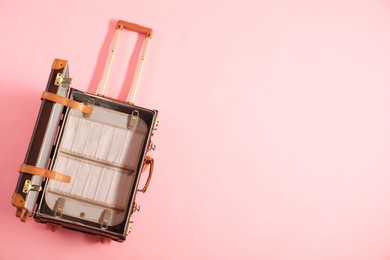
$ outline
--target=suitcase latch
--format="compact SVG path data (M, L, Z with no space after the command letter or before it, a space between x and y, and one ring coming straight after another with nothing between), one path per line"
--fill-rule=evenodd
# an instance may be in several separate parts
M100 221L102 230L103 229L107 229L109 225L109 223L111 216L111 211L106 209L103 211Z
M59 86L64 83L67 84L71 84L73 79L68 77L66 77L61 73L57 73L54 85Z
M89 98L85 103L87 106L92 107L95 105L95 100L91 98ZM88 118L91 116L91 113L83 113L83 117Z
M24 184L22 192L24 193L28 193L30 191L36 191L38 192L42 190L42 187L39 185L33 185L30 180L26 180Z
M130 130L135 130L137 126L139 119L139 112L138 110L134 110L131 114L130 116L129 114L127 128Z
M53 214L57 217L61 217L62 215L63 210L65 205L65 198L61 197L56 201L56 203L54 208L55 214Z

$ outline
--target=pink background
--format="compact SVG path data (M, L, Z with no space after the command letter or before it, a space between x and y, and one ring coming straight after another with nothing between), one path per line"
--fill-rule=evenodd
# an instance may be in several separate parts
M0 72L1 95L0 99L1 159L0 259L164 259L360 260L390 260L390 3L383 0L318 0L275 1L257 0L228 1L170 0L129 1L119 0L102 1L2 0L0 4L1 59ZM142 210L135 215L133 231L126 242L101 244L88 235L63 229L53 233L45 226L31 220L24 224L16 218L10 202L18 177L17 169L23 161L40 104L40 96L45 87L53 58L68 59L75 88L95 93L115 23L118 18L152 27L155 31L141 83L137 104L160 110L160 127L154 139L158 149L152 153L156 162L155 173L148 192L137 197ZM114 83L109 90L112 96L123 96L122 83ZM117 59L119 65L114 74L130 63L125 55ZM131 41L138 38L131 35L122 39Z

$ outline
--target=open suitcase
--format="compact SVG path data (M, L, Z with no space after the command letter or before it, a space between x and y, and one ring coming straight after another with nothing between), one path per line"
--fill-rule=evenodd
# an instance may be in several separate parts
M152 35L152 29L124 21L118 21L115 34L99 87L97 96L71 88L70 89L69 66L67 61L58 59L54 60L46 89L42 96L42 103L24 163L19 168L20 175L11 204L17 208L17 216L24 222L30 215L38 222L51 224L53 231L60 226L98 236L103 240L110 239L117 241L124 241L131 228L131 214L140 209L134 200L138 191L145 192L149 184L153 169L154 161L147 153L155 148L151 138L158 125L157 111L133 105L148 45ZM105 88L113 60L118 38L123 29L134 31L145 36L127 102L118 101L104 96ZM144 187L139 190L138 186L142 172L148 172Z

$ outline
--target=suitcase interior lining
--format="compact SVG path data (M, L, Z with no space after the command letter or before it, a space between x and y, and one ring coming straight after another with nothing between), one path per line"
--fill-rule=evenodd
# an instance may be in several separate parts
M107 210L112 211L108 226L117 225L123 221L129 203L130 193L134 184L136 167L137 168L148 129L145 122L140 118L135 129L131 130L127 129L128 114L123 113L96 106L90 118L85 118L80 111L72 109L69 113L56 158L53 167L54 171L66 174L71 176L71 183L66 183L50 180L46 189L45 200L49 208L55 212L59 198L65 201L61 214L83 219L97 223L101 222L102 214Z

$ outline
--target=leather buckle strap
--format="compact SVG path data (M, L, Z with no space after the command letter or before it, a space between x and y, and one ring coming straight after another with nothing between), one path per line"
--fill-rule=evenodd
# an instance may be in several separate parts
M52 171L47 169L41 168L34 166L23 164L22 164L19 169L19 172L28 173L28 174L37 175L43 177L53 179L62 182L69 183L71 178L70 176Z
M92 107L76 101L67 98L53 93L47 92L43 92L41 99L48 100L53 102L58 103L64 106L65 106L78 110L87 115L90 115L92 112Z

